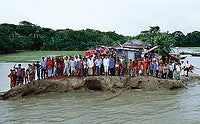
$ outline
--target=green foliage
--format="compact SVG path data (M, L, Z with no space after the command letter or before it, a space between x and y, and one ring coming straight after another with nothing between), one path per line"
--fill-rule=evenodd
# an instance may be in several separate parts
M153 46L158 46L156 45L162 46L160 47L166 51L166 52L170 52L171 48L175 46L176 41L174 36L170 34L168 33L170 32L160 32L160 27L158 26L154 26L156 27L150 27L150 29L146 31L142 31L140 35L139 33L138 37L137 35L136 38L149 43Z
M118 44L116 43L122 43L127 41L126 37L122 35L120 35L114 32L103 32L96 30L89 29L76 31L70 29L58 30L54 30L47 28L43 28L41 27L26 21L22 21L18 24L20 25L6 24L1 24L0 27L0 42L1 48L0 52L3 53L10 53L15 52L19 50L69 50L67 51L76 50L85 50L91 47L99 46L101 45L110 46L114 46Z
M65 50L69 51L78 50L85 50L91 47L102 46L100 45L109 46L115 46L131 40L134 39L139 39L143 41L147 42L153 45L159 45L165 49L166 51L170 51L170 48L174 46L200 46L200 32L196 31L189 33L185 36L181 31L177 31L171 34L168 32L160 32L160 26L153 26L148 30L142 31L137 37L131 36L124 36L111 31L107 32L103 32L96 30L91 29L81 30L76 31L76 30L67 29L59 30L55 30L48 28L44 28L31 23L26 21L21 21L18 25L3 23L5 24L0 24L0 44L1 46L0 53L9 53L16 52L22 50L58 50L62 51Z

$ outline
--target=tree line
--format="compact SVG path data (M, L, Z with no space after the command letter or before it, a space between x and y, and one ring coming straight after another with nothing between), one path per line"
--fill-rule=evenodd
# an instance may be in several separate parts
M107 46L115 46L134 39L139 39L143 41L147 42L153 45L161 45L165 50L169 51L171 47L178 46L200 46L200 31L195 31L186 35L184 35L181 31L177 31L173 33L165 32L160 32L160 27L158 26L150 27L150 30L142 31L139 35L135 36L125 36L111 31L107 32L103 32L98 30L88 29L81 30L63 29L54 30L50 28L44 28L27 21L22 21L17 25L4 23L0 25L0 47L1 45L0 53L10 53L19 51L24 50L65 50L69 51L76 50L86 50L91 47L100 46L102 45Z

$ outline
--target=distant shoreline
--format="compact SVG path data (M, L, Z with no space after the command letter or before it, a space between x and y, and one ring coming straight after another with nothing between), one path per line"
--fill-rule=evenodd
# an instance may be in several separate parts
M4 54L0 55L0 63L5 63L9 62L18 63L30 63L38 61L40 61L43 56L46 57L51 56L62 55L66 56L65 55L71 56L70 55L74 56L75 55L79 55L84 56L84 52L86 51L24 51L15 53L8 54ZM179 47L179 49L194 49L195 52L200 52L200 47ZM189 53L187 50L186 53ZM182 52L181 50L180 52Z

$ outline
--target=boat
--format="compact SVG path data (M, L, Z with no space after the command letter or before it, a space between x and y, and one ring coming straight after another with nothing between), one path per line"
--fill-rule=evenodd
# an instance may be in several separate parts
M180 55L180 53L169 53L169 55L177 59L178 60L184 59L188 56L184 55Z
M197 56L200 57L200 53L194 52L190 54L193 56Z
M179 58L181 59L185 59L187 56L180 55Z

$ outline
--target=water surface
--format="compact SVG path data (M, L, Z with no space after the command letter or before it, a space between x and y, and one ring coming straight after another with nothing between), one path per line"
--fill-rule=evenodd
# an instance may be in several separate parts
M12 101L13 100L4 101L0 101L0 124L20 124L22 123L27 124L33 123L34 124L48 123L52 124L56 123L65 124L67 123L72 124L87 123L96 124L106 124L110 123L117 124L161 124L200 124L200 86L198 82L192 85L193 86L186 89L167 91L141 92L125 92L118 96L111 99L108 99L117 94L115 94L104 92L93 92L95 91L87 92L65 93L51 93L43 94L30 98ZM0 68L1 72L0 89L2 91L9 89L9 80L7 76L14 63L1 63ZM197 67L200 67L200 58L196 57L188 57L187 59L194 65ZM194 72L200 74L198 69Z

